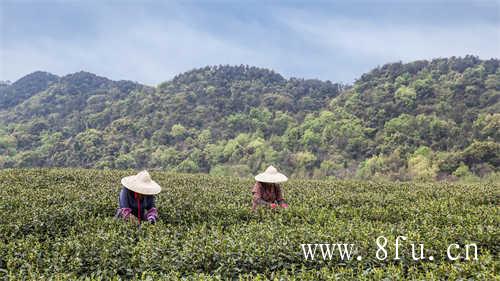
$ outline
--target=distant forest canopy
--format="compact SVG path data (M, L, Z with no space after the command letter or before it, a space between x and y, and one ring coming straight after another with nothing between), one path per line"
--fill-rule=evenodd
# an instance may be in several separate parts
M292 177L324 177L401 180L422 180L500 178L500 71L498 59L482 60L474 56L467 56L387 64L364 74L351 86L311 79L286 78L270 70L246 66L210 66L183 73L155 88L128 81L113 81L84 71L60 77L46 72L34 72L13 83L0 82L0 168L29 167L154 168L193 173L200 172L220 175L251 176L272 163Z

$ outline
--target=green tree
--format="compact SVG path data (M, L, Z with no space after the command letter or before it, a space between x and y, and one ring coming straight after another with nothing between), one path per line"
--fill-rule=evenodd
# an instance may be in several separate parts
M187 132L187 129L182 125L180 124L176 124L172 126L170 134L174 137L180 140L181 140L186 136Z

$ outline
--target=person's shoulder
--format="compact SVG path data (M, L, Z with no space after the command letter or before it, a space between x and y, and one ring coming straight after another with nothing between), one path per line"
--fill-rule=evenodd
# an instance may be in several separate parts
M253 185L252 192L256 192L262 188L262 184L259 182L257 182Z
M125 187L123 185L120 191L120 196L127 196L129 192L129 190Z

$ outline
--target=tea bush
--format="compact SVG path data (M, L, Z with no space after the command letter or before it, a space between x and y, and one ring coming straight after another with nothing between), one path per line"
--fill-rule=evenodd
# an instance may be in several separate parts
M459 279L498 280L500 237L499 184L387 183L344 181L293 180L283 184L284 194L291 207L276 211L262 209L255 213L251 211L251 194L252 180L222 177L152 172L153 178L164 188L156 200L161 220L155 225L143 224L140 230L132 224L114 219L121 179L132 171L106 171L74 169L9 169L0 171L0 278L19 280L23 279L60 280L74 279L101 280L135 279L152 280L200 279L205 280L248 279L303 280L346 279L360 280L439 279ZM331 260L305 260L300 244L306 243L338 243L355 243L363 260L341 260L337 255ZM450 243L460 244L477 243L480 255L477 261L450 261L446 256L446 249ZM375 257L377 236L385 235L391 244L399 234L407 236L400 249L401 260L393 260L395 247L387 246L389 257L382 261ZM435 261L413 261L409 251L411 242L425 244L425 256L434 255Z

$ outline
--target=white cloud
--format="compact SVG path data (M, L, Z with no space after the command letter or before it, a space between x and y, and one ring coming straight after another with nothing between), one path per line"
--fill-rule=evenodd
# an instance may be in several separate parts
M280 50L271 48L263 50L250 47L235 41L226 40L215 35L195 28L177 19L165 20L153 19L142 16L130 19L125 16L117 16L108 11L100 11L95 21L97 33L83 36L78 40L70 40L34 37L3 44L0 49L0 80L15 80L35 70L45 70L60 75L83 70L91 72L117 80L122 79L132 80L151 85L155 85L169 79L181 72L207 65L230 64L248 64L271 68L278 66L276 58L280 58Z
M461 56L468 54L478 55L482 58L500 57L500 26L488 23L445 26L435 26L428 24L411 25L376 21L356 20L344 18L317 18L293 12L286 17L282 17L285 24L318 46L326 50L338 51L365 59L386 62L403 60L408 61L419 59L428 59L438 57Z
M117 80L124 79L155 85L171 78L178 73L207 65L230 64L246 64L269 68L288 76L317 78L348 82L379 64L401 60L406 61L472 54L487 58L500 56L500 39L498 23L485 23L442 26L433 26L429 24L408 25L387 22L387 19L362 20L351 18L328 17L287 9L276 9L270 22L279 21L271 26L265 26L259 22L244 22L230 17L225 24L232 25L231 34L209 32L210 28L193 24L196 13L175 6L164 8L171 12L163 18L157 14L153 15L139 6L136 10L133 5L124 10L113 6L92 10L93 26L81 31L81 37L44 37L37 34L28 34L0 42L0 80L15 80L35 70L45 70L59 75L63 75L81 70L88 71Z
M3 47L0 52L0 58L4 66L1 71L0 77L7 77L14 80L32 71L40 69L59 74L64 74L81 70L85 70L116 79L129 79L151 84L155 84L168 79L178 73L180 69L187 70L207 64L233 63L241 59L250 57L254 55L252 50L248 50L214 38L207 34L189 28L179 23L172 23L167 26L151 23L142 23L129 27L123 27L116 29L106 29L93 38L67 42L47 38L43 40L33 41L28 44L21 42L16 43L14 48Z

